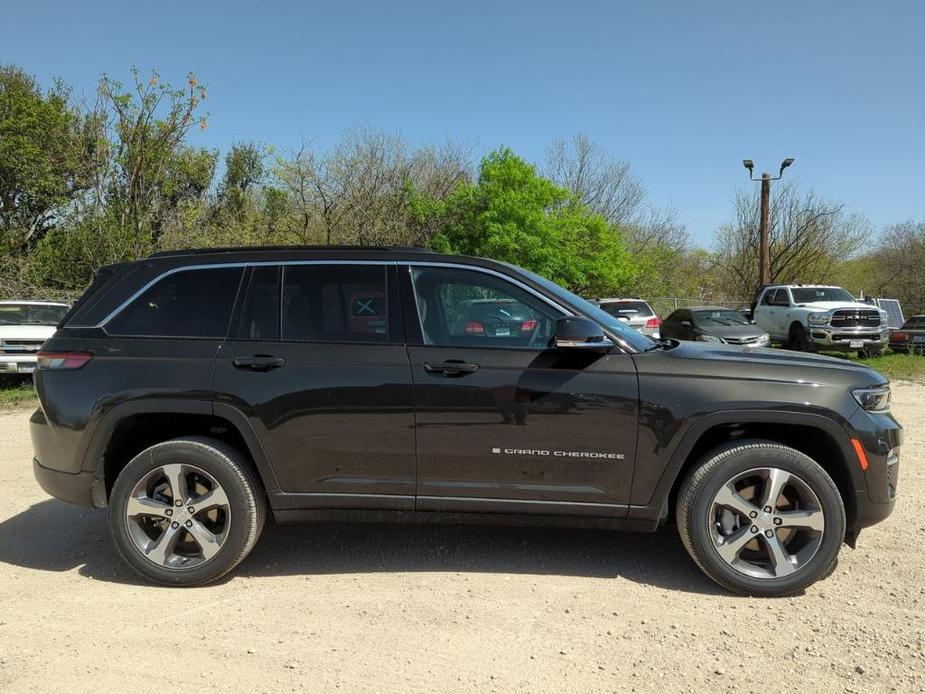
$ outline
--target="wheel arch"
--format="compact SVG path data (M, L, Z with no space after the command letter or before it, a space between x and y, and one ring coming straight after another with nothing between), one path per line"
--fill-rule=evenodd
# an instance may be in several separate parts
M856 514L856 490L864 489L863 473L858 465L847 428L835 420L817 413L769 411L730 411L716 413L706 417L691 429L675 451L654 493L649 507L658 506L660 519L668 519L673 512L678 491L691 470L710 452L731 441L749 439L760 439L788 446L805 454L815 461L832 477L842 497L850 529Z
M146 448L160 442L185 436L204 436L222 441L241 451L253 467L268 494L278 491L279 485L261 442L243 413L230 406L191 407L189 402L147 400L143 402L129 402L111 409L100 423L85 456L83 469L93 472L93 499L95 507L107 506L112 486L118 474L133 457Z

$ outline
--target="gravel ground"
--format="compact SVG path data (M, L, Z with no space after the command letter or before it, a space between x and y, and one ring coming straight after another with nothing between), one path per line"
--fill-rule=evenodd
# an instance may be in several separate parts
M624 535L602 531L330 524L268 527L253 554L225 581L203 589L167 589L142 584L119 560L109 540L105 513L81 509L48 498L33 481L26 412L0 414L0 625L0 692L162 691L554 691L763 692L797 689L814 692L925 692L925 521L920 511L925 490L925 385L897 384L894 412L907 429L898 506L890 520L863 533L857 551L844 548L835 574L800 597L768 600L742 598L723 593L697 571L670 527L654 535Z

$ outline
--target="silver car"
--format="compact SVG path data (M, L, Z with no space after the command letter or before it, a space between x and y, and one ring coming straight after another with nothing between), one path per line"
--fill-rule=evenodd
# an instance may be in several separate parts
M636 298L600 298L596 303L606 312L627 323L639 332L657 339L660 337L661 320L651 307L646 301Z

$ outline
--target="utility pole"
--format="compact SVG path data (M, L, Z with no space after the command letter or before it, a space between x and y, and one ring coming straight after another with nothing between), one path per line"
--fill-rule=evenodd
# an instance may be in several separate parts
M759 286L763 287L771 283L770 253L769 242L770 189L772 180L778 180L782 177L783 171L793 163L794 158L787 158L782 162L778 177L772 177L767 173L762 173L760 179L753 176L753 160L743 160L743 164L749 172L750 180L755 181L761 180L759 235Z
M769 173L763 173L761 177L760 208L760 218L759 233L760 237L759 250L759 272L760 284L763 286L770 284L770 260L769 237L769 224L770 186L771 179Z

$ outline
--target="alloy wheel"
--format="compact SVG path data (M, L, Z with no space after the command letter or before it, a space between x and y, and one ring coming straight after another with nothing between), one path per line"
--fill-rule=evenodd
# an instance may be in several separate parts
M190 569L206 563L218 553L227 538L231 520L231 508L227 495L215 478L199 468L188 464L172 463L157 468L144 476L135 486L126 505L125 520L128 533L139 553L158 566L170 569Z
M768 467L751 469L737 475L721 486L711 502L709 516L714 547L720 557L733 569L752 578L771 579L786 577L807 565L819 550L825 530L825 516L816 493L801 477L780 468Z

